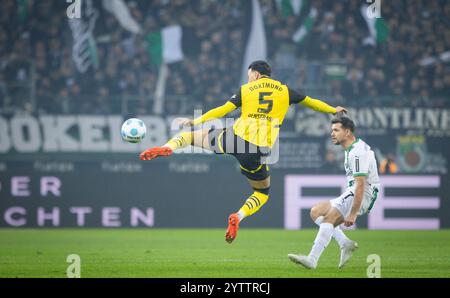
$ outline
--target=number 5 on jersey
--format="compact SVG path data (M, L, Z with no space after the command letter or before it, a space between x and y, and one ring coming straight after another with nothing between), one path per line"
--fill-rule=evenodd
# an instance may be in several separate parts
M267 114L271 112L273 107L273 99L267 98L266 99L264 98L272 95L272 92L260 92L259 95L259 104L262 105L267 104L267 107L265 108L258 108L258 113L262 113Z

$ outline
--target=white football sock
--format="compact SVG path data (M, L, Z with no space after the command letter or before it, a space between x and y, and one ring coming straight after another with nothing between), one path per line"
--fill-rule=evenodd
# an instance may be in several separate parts
M244 219L246 217L244 213L245 212L239 211L238 214L239 221L243 221L241 220Z
M351 241L344 233L340 228L339 226L338 226L334 228L333 236L338 243L341 249L347 243Z
M321 255L331 240L333 234L334 228L333 224L329 223L322 223L321 225L320 223L320 228L318 233L315 239L314 244L309 255L309 257L313 258L316 262L318 261Z
M333 233L333 237L338 243L341 249L347 242L351 241L343 232L338 225L336 228L335 226ZM322 222L324 218L324 216L320 216L314 221L320 228L320 225Z
M322 222L324 218L324 216L321 216L317 217L318 218L314 221L320 228L320 225Z

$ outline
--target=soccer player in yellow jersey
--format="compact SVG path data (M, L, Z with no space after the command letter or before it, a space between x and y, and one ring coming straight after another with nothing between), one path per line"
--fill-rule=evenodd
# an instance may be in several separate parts
M228 227L225 237L227 242L231 243L236 237L240 221L258 211L267 201L269 197L270 181L269 169L265 161L278 136L279 130L290 105L299 103L307 107L320 112L334 114L348 111L341 106L333 107L319 100L304 96L278 81L271 78L271 67L264 61L255 61L248 67L248 83L241 86L240 90L223 105L211 110L194 120L185 118L178 119L180 124L186 126L194 126L213 119L221 118L241 106L241 115L234 124L232 128L216 129L203 129L180 133L162 146L149 149L140 154L140 160L150 160L160 156L169 156L176 150L191 145L210 150L218 154L231 154L239 161L242 174L247 178L254 191L248 198L239 211L230 215L228 219Z

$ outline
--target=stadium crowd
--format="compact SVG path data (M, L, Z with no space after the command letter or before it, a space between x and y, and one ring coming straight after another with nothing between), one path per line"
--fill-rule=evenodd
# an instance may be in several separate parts
M177 24L183 28L185 59L169 65L169 78L166 88L167 101L164 112L171 114L184 113L196 108L209 109L222 103L240 87L243 57L247 40L249 22L241 0L184 0L126 1L133 17L142 28L142 32L136 35L124 29L113 15L103 10L99 1L94 1L99 14L94 31L97 51L96 66L81 74L74 65L72 54L73 39L66 14L67 3L63 1L1 0L0 5L0 107L4 112L9 107L23 112L54 113L121 113L123 98L135 98L135 113L152 113L151 103L157 84L159 67L150 54L148 36L166 26ZM298 14L286 12L276 0L261 0L268 46L268 60L273 65L274 76L309 94L324 98L331 102L350 106L377 103L398 106L421 106L450 107L450 2L445 0L383 1L381 7L382 16L388 30L384 41L370 42L368 26L361 13L361 0L342 0L336 1L314 0ZM292 37L307 17L313 6L318 12L310 32L300 43L294 42ZM335 76L326 74L329 65L343 67L344 71Z

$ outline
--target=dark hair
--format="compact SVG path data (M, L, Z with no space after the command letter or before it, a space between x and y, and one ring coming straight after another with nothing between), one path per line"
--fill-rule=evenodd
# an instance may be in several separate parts
M353 133L355 129L355 124L353 120L346 116L342 116L340 115L334 118L333 118L331 122L332 124L341 123L342 127L346 129L351 129L349 130Z
M257 61L252 62L248 68L249 69L259 72L262 75L271 76L271 68L267 62L261 60L257 60Z

